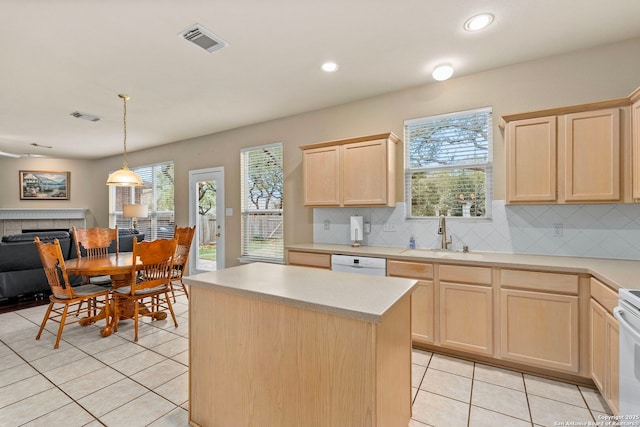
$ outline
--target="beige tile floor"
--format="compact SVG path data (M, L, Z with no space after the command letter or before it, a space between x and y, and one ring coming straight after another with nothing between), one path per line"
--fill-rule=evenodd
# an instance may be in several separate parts
M502 369L468 361L414 349L412 369L413 413L410 427L454 427L458 426L469 427L509 427L577 425L602 425L602 420L610 411L596 390Z
M188 308L186 299L182 296L175 305L179 326L175 328L170 320L152 322L146 319L141 322L139 342L133 343L133 325L131 321L122 322L118 333L106 338L100 337L98 324L85 327L73 324L65 329L59 350L54 350L56 325L50 323L39 342L34 339L46 306L29 308L0 315L0 427L33 426L37 427L112 426L188 426ZM412 366L413 416L409 427L502 426L553 426L562 421L595 421L608 410L596 391L414 349Z

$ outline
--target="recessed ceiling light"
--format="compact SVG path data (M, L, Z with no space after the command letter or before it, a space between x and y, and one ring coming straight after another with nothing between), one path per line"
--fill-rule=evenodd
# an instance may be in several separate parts
M432 73L433 78L438 81L443 81L449 79L453 74L454 70L452 66L448 64L443 64L434 68L433 72Z
M338 66L335 62L326 62L322 64L321 69L326 72L333 72L337 71L339 67Z
M494 16L489 13L484 13L473 16L466 21L464 25L464 29L468 31L478 31L483 29L490 25L494 21Z

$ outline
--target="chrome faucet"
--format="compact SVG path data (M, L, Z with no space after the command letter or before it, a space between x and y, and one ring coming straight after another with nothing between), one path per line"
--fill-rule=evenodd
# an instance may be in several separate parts
M449 245L452 243L452 239L450 235L448 239L447 238L446 223L446 219L445 215L440 215L439 222L438 234L442 236L441 241L441 249L443 250L447 250Z

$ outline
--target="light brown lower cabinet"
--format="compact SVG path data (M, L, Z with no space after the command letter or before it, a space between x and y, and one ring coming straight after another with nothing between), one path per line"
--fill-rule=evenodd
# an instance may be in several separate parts
M553 294L540 292L505 289L501 289L500 299L501 311L500 325L501 335L500 355L502 359L529 364L535 366L552 369L574 374L579 373L579 301L578 296Z
M604 394L605 389L605 385L607 381L607 364L608 352L606 348L607 325L606 310L601 306L595 300L591 299L590 304L590 344L591 366L591 376L598 389Z
M487 267L427 263L389 259L386 272L390 276L419 279L418 285L411 297L411 336L414 344L424 344L426 348L439 347L491 357L498 363L502 360L542 369L586 378L590 376L611 410L617 415L619 404L619 335L618 322L611 314L618 301L617 292L595 278L590 279L590 299L577 274L509 269L494 269ZM319 266L325 262L322 257L299 258L294 254L293 261Z
M433 281L427 281L421 280L411 296L412 324L412 341L425 344L434 344L434 285Z
M493 355L493 317L492 288L489 286L440 282L440 309L439 313L440 327L440 346L487 355Z
M418 279L418 285L411 296L411 320L412 342L420 344L433 344L435 339L434 334L434 313L437 310L434 299L433 264L415 262L400 260L388 260L387 265L387 275L393 277L400 277Z
M612 411L617 414L619 410L619 333L618 322L611 313L612 308L615 304L613 297L618 295L596 279L591 279L590 322L590 341L591 377Z
M619 414L619 329L617 320L607 312L607 341L608 363L608 370L609 376L608 387L605 393L606 397L605 398L610 408L615 414Z
M591 303L591 375L594 382L612 411L618 414L619 398L619 333L617 320L592 298Z

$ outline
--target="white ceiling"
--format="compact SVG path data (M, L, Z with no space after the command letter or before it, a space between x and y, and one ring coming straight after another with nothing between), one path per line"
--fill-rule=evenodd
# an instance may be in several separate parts
M128 150L132 151L352 101L416 85L435 83L430 72L437 63L448 62L454 65L458 76L565 52L640 37L640 0L321 0L2 0L0 18L0 152L39 154L67 158L99 158L122 153L122 102L116 94L128 93ZM197 22L230 43L230 47L211 54L179 37L178 33ZM494 24L480 33L466 33L461 26L467 18L482 11L495 14ZM74 110L103 117L100 122L90 122L69 116ZM331 74L320 71L320 64L328 59L338 62L340 70ZM54 148L32 147L32 142Z

